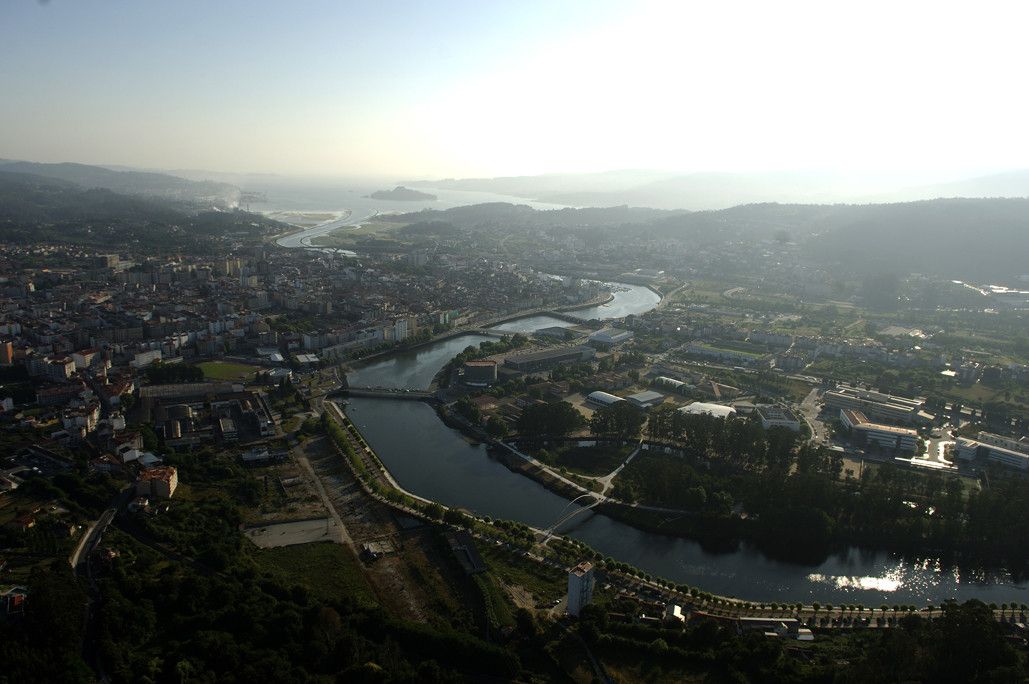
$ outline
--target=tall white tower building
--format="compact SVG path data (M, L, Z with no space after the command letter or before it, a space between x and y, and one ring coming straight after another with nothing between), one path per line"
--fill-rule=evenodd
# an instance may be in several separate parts
M591 602L594 585L594 576L593 567L590 562L582 562L570 570L568 576L567 613L573 616L578 616L583 608Z

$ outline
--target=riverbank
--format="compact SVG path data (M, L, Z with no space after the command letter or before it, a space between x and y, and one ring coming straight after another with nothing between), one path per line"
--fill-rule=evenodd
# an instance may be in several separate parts
M535 481L547 489L570 501L584 496L587 492L599 495L597 491L586 485L596 483L575 483L587 490L579 489L556 477L545 469L520 457L508 449L500 447L494 447L489 450L490 457L496 459L511 471ZM587 505L593 502L583 502ZM569 480L576 476L572 475Z
M782 530L761 525L758 519L737 514L717 515L603 497L595 512L638 531L671 539L679 539L698 544L705 552L717 554L734 554L745 548L761 554L768 560L806 568L818 568L834 557L846 555L854 550L873 555L884 554L915 566L922 565L929 559L941 568L951 568L969 576L1009 576L1012 582L1023 582L1027 572L1000 561L992 562L983 558L963 558L958 554L929 549L916 550L891 544L875 543L865 539L808 539L802 544L783 539ZM489 456L517 475L525 477L569 502L591 495L595 498L579 503L584 506L595 503L603 490L595 480L564 471L559 474L554 467L519 455L473 426L440 408L436 410L445 425L472 439L491 445L488 450ZM644 442L653 450L665 452L674 445Z
M819 565L789 563L770 558L748 543L741 543L736 550L666 534L668 522L650 532L599 512L574 519L565 529L564 536L587 543L602 554L645 570L653 575L701 587L714 594L741 595L779 601L823 601L873 604L978 599L999 604L1019 599L1029 588L1029 581L1003 573L948 568L927 557L919 561L853 547L834 553ZM488 439L467 437L441 421L432 407L420 402L392 402L379 399L355 400L347 410L361 425L361 429L386 466L407 489L429 499L497 520L512 520L542 530L560 519L569 499L535 479L521 476L487 453ZM355 385L424 389L438 370L466 346L491 338L472 335L422 348L416 354L394 351L376 363L365 364L348 379ZM601 319L641 313L654 307L658 295L646 288L633 286L630 290L615 292L617 300L597 314Z
M348 370L357 371L400 353L416 353L429 347L466 336L475 336L484 337L483 333L505 323L526 318L549 315L557 317L566 312L562 306L543 309L525 310L461 327L457 329L447 331L428 339L406 347L391 347L347 362ZM591 308L609 303L615 299L615 294L607 293L588 302L576 304L572 310ZM509 336L514 333L497 331L488 333L488 337L500 337ZM587 321L577 318L569 322L584 323ZM432 386L431 382L427 387L411 388L412 389L425 389ZM438 370L433 380L434 383L439 373ZM445 362L440 371L447 366Z
M416 501L392 479L380 482L388 487L388 492L379 486L367 487L371 469L382 467L378 455L369 454L362 472L354 472L365 492L387 505L430 522L440 520L468 528L477 538L492 544L503 542L522 550L520 557L554 567L554 553L564 567L584 559L592 559L605 581L653 596L657 600L678 604L695 610L712 611L725 618L752 617L796 617L808 621L818 617L831 619L847 607L840 605L836 613L827 607L820 612L818 601L847 602L835 590L810 594L802 601L783 603L780 595L752 591L746 586L733 582L724 591L704 590L707 582L691 580L691 586L676 580L670 581L654 570L640 570L638 564L613 559L593 545L567 535L555 535L536 526L507 522L505 517L486 517L481 513L436 502L434 497L418 497ZM347 418L346 433L356 440L353 444L366 454L367 443L356 426ZM847 629L856 625L842 621L821 626ZM764 600L775 599L778 603L754 603L739 596ZM606 515L586 516L586 521L607 520ZM352 470L356 464L340 453ZM549 515L557 516L556 522L564 513L556 510ZM1002 613L994 611L999 620ZM890 627L892 623L878 626Z

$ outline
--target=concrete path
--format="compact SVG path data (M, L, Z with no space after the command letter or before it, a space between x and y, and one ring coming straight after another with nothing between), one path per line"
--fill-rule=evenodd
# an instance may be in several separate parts
M605 496L613 485L614 478L621 472L623 468L629 464L642 448L641 442L616 469L607 475L599 478L594 478L596 482L600 483L604 487L601 494Z
M302 455L298 455L297 460L306 473L311 479L315 486L316 490L324 505L329 512L340 533L340 541L349 547L356 557L359 557L359 552L353 540L349 534L340 516L331 501L320 479L316 474L306 456Z

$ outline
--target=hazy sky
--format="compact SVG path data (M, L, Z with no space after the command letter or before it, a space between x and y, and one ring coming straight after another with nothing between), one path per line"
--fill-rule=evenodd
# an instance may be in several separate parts
M498 0L459 2L326 2L87 0L0 0L0 157L236 171L436 177L646 168L689 171L824 168L855 170L997 169L1029 166L1026 3L821 1L817 2L652 2Z

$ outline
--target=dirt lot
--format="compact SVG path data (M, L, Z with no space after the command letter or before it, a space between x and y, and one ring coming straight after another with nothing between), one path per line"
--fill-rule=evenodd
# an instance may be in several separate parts
M274 523L327 517L328 513L321 502L313 485L298 464L292 458L286 462L266 467L256 467L251 471L254 477L264 480L264 490L260 505L256 507L244 509L244 521L247 526L265 525ZM315 440L309 440L309 444Z
M366 572L382 604L393 614L415 620L435 624L469 623L474 613L474 604L468 589L469 583L453 561L443 553L437 530L428 525L403 526L391 508L368 497L358 485L340 457L325 449L307 449L309 461L326 490L331 503L342 520L347 532L359 550L364 544L389 540L398 551L373 560L362 559Z
M272 524L264 526L249 528L243 533L260 548L270 548L322 541L331 541L337 543L342 543L342 532L334 521L328 518Z

